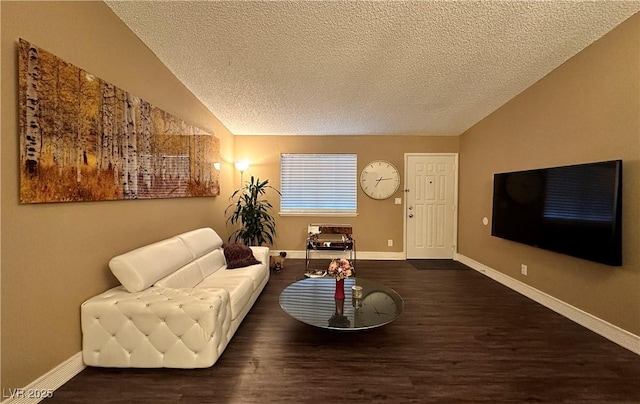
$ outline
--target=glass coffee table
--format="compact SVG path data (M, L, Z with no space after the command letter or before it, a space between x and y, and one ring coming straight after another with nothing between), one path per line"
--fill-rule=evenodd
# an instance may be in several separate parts
M345 299L334 299L336 282L334 278L324 277L322 278L308 278L295 282L284 289L280 296L280 306L288 314L295 319L304 323L321 328L345 331L354 331L371 329L385 325L397 319L404 309L404 302L400 295L394 290L379 283L360 278L347 278L344 283ZM357 285L362 288L360 298L358 292L354 293L352 287Z

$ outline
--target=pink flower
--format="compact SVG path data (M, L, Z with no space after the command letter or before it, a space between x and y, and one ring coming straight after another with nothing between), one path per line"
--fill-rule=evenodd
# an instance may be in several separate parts
M331 261L331 262L328 269L329 274L333 274L337 272L339 267L338 266L337 262L334 260L335 261Z
M327 271L329 275L333 277L337 280L343 279L347 277L353 276L353 268L348 260L344 258L339 259L333 259L330 263Z

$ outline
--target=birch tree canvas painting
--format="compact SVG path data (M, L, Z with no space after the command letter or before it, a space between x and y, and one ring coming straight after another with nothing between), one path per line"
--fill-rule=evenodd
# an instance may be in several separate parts
M219 175L212 165L218 160L220 147L218 138L79 68L20 38L19 51L20 203L28 203L190 197L219 195Z

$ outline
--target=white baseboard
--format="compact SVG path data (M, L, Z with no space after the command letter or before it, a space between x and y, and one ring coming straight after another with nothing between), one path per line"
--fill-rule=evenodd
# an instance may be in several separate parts
M371 252L365 251L363 252L357 251L356 257L357 259L376 260L404 260L406 256L404 252ZM328 259L340 257L344 257L348 252L328 250L326 251L313 251L313 259L321 259L325 258ZM306 255L306 250L286 250L287 254L287 258L298 259L305 259ZM269 255L278 255L281 250L271 250Z
M600 335L621 346L639 355L640 355L640 336L634 334L558 299L472 259L461 254L456 254L455 259L460 262L525 296Z
M48 396L55 395L55 390L70 380L85 368L82 358L82 352L79 352L70 358L56 367L27 386L23 388L4 389L2 393L2 404L27 404L38 403Z
M405 252L357 252L357 259L374 260L405 260L406 256Z

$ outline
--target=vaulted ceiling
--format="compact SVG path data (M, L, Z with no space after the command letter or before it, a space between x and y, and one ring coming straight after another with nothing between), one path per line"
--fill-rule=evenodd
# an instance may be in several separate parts
M456 1L433 0L429 1L106 1L108 5L183 83L233 134L296 134L300 135L389 134L458 135L476 123L628 18L640 10L640 1L607 0L587 1L488 1L476 0Z

